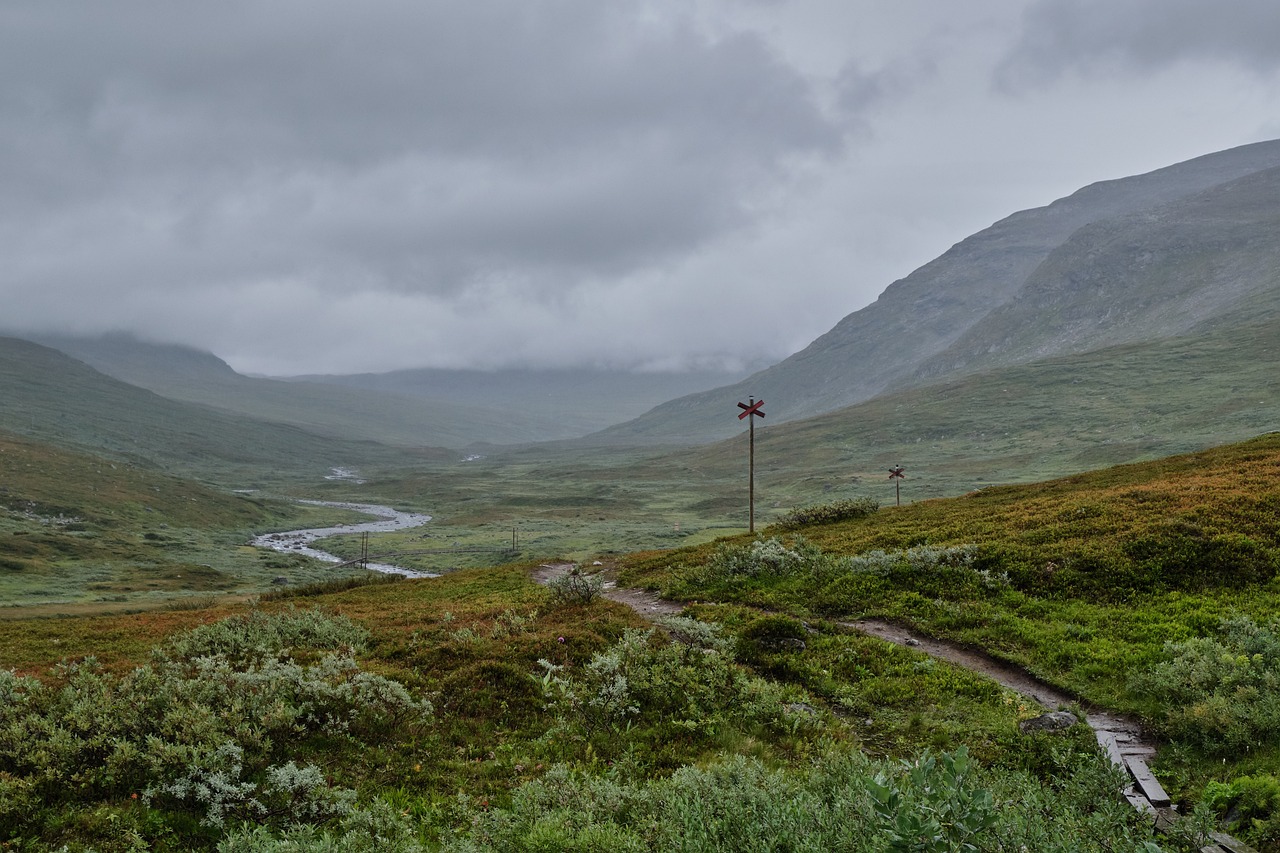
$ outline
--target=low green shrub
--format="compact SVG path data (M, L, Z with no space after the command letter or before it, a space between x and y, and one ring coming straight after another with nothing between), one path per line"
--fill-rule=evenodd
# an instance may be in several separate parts
M861 497L792 509L776 521L774 526L788 530L810 525L825 524L868 517L879 510L879 502L866 497Z
M1280 778L1270 773L1241 777L1229 783L1211 782L1205 788L1203 802L1225 821L1229 829L1251 842L1259 844L1280 841Z
M788 542L776 537L757 539L746 545L720 544L705 563L680 565L677 571L683 591L691 591L745 579L766 580L797 576L826 576L837 571L842 561L828 555L798 535Z
M1163 735L1194 747L1210 757L1235 758L1258 746L1280 742L1280 619L1261 624L1242 616L1223 620L1215 637L1200 637L1165 645L1165 661L1130 679L1129 688L1134 694L1148 696L1160 703L1157 725Z
M611 755L620 752L628 735L659 742L675 740L698 743L726 728L749 728L756 725L793 727L782 722L788 695L782 687L752 676L715 648L704 648L660 639L654 630L628 629L616 643L594 655L589 662L577 670L540 660L543 671L540 682L548 704L558 717L560 734L573 738L586 739Z
M560 766L515 790L510 808L468 807L465 831L443 841L443 850L458 853L498 850L613 851L791 851L795 853L878 853L893 851L1035 850L1039 853L1160 853L1150 833L1118 794L1124 783L1100 754L1083 756L1073 772L1049 785L1019 773L992 774L976 766L964 751L924 756L913 762L875 761L858 752L828 748L798 767L778 770L750 757L734 756L703 766L687 766L662 779L630 779L620 775L598 776Z
M779 615L767 615L752 620L739 632L736 652L739 659L745 662L758 665L775 655L793 653L805 650L808 632L802 623L792 618Z
M231 660L245 661L279 656L301 648L312 651L345 649L353 654L363 650L368 639L368 632L345 617L313 609L301 610L292 609L280 612L254 610L195 628L172 637L162 648L170 657L187 660L218 655Z
M589 603L601 595L603 588L603 578L598 574L586 574L575 566L564 573L549 580L547 586L554 602L564 604L582 604Z
M362 670L350 650L366 641L364 632L348 620L316 612L254 613L189 630L153 652L151 662L121 676L105 671L92 659L58 665L45 680L0 670L0 784L6 802L37 802L52 811L100 801L137 799L165 812L190 814L212 828L238 819L272 824L319 823L343 817L354 808L355 793L332 782L333 773L299 761L313 743L361 745L420 731L431 713L431 705L389 678ZM41 811L0 807L0 838L38 829Z

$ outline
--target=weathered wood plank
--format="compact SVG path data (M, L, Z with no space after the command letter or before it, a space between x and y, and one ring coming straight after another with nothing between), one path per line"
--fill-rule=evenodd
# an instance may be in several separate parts
M1102 730L1096 731L1096 738L1100 746L1111 761L1122 769L1126 769L1126 764L1118 743L1114 733Z
M1142 759L1130 756L1127 760L1129 772L1133 777L1140 791L1153 806L1160 807L1171 805L1171 799Z
M1210 839L1221 848L1229 853L1257 853L1256 850L1248 845L1222 833L1212 832L1210 835Z

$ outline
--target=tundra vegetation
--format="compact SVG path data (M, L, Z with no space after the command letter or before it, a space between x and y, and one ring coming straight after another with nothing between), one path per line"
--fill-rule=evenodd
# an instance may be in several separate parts
M813 511L754 537L604 558L624 584L644 585L689 603L683 615L651 623L607 598L536 585L532 563L464 569L434 580L298 585L249 601L225 596L206 607L0 621L0 839L13 850L839 850L858 851L1067 850L1195 851L1215 821L1268 853L1280 850L1280 580L1280 435L1213 451L897 508ZM1137 715L1163 740L1155 770L1192 818L1175 835L1156 835L1118 796L1123 783L1082 725L1060 736L1018 730L1039 709L981 676L853 632L840 623L875 615L987 650L1094 704Z

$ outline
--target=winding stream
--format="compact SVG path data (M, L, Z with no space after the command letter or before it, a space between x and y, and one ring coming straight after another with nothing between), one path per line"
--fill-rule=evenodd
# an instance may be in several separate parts
M375 516L377 521L263 534L252 539L250 544L284 553L300 554L331 563L349 562L338 556L311 546L317 540L336 535L388 532L422 526L433 518L428 515L402 512L386 506L343 502L304 500L303 504L347 509ZM439 577L436 573L420 572L388 564L369 562L366 567L370 570L412 578Z

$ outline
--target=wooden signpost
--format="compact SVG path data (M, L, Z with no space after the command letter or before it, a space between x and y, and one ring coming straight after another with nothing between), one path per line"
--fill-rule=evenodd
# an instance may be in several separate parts
M762 410L763 400L757 402L754 397L749 397L749 403L738 402L737 406L743 410L738 416L738 420L748 419L749 427L749 532L754 534L754 417L764 418L765 414Z
M900 480L905 478L905 470L901 465L897 465L889 470L889 479L894 481L895 487L896 504L900 507Z

